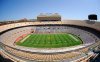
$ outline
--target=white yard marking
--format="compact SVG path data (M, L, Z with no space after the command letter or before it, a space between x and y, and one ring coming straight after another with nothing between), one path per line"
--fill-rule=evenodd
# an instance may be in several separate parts
M25 41L30 35L28 35L20 41L21 43Z
M78 41L78 39L73 36L74 35L68 34L70 36L76 41Z

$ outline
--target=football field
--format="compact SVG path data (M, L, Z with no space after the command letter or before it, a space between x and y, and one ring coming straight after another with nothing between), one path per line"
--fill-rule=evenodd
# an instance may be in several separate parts
M66 47L78 45L83 43L82 42L80 38L75 35L66 33L63 33L59 34L30 34L26 36L26 37L21 40L15 43L20 46L30 47L41 48L53 48Z

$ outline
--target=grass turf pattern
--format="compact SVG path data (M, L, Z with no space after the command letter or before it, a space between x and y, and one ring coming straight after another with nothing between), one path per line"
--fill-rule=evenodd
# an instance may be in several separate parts
M75 35L72 34L68 34L68 33L61 33L61 34L29 34L27 38L23 38L21 41L19 41L16 44L21 46L25 46L25 47L35 47L35 48L59 48L59 47L69 47L69 46L75 46L76 45L82 44L82 42L81 39ZM22 40L23 42L21 42ZM24 41L23 41L24 40Z

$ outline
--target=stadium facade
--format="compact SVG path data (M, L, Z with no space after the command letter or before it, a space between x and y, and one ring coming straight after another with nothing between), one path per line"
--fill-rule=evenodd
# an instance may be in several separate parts
M32 21L25 19L20 20L16 21L14 21L0 22L0 45L1 49L0 52L3 57L8 58L15 62L72 62L82 62L80 61L86 62L90 61L90 60L98 55L98 53L94 53L94 51L99 51L100 46L100 22L91 23L91 21L79 20L61 20L61 16L57 14L53 14L46 15L42 14L42 15L37 16L37 20L36 21ZM29 34L42 34L40 33L44 34L59 33L70 33L75 35L79 37L83 42L82 44L74 46L68 47L51 48L33 48L21 46L16 45L15 43L20 40L27 36Z

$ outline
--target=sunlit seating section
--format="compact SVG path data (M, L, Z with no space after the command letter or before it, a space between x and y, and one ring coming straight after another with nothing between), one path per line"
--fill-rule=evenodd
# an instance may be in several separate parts
M23 51L17 50L7 47L5 47L5 50L11 54L21 58L29 59L30 60L35 60L48 61L54 61L67 59L72 58L76 56L80 55L80 53L72 52L60 54L42 54L36 53L38 54L32 53L31 53Z

